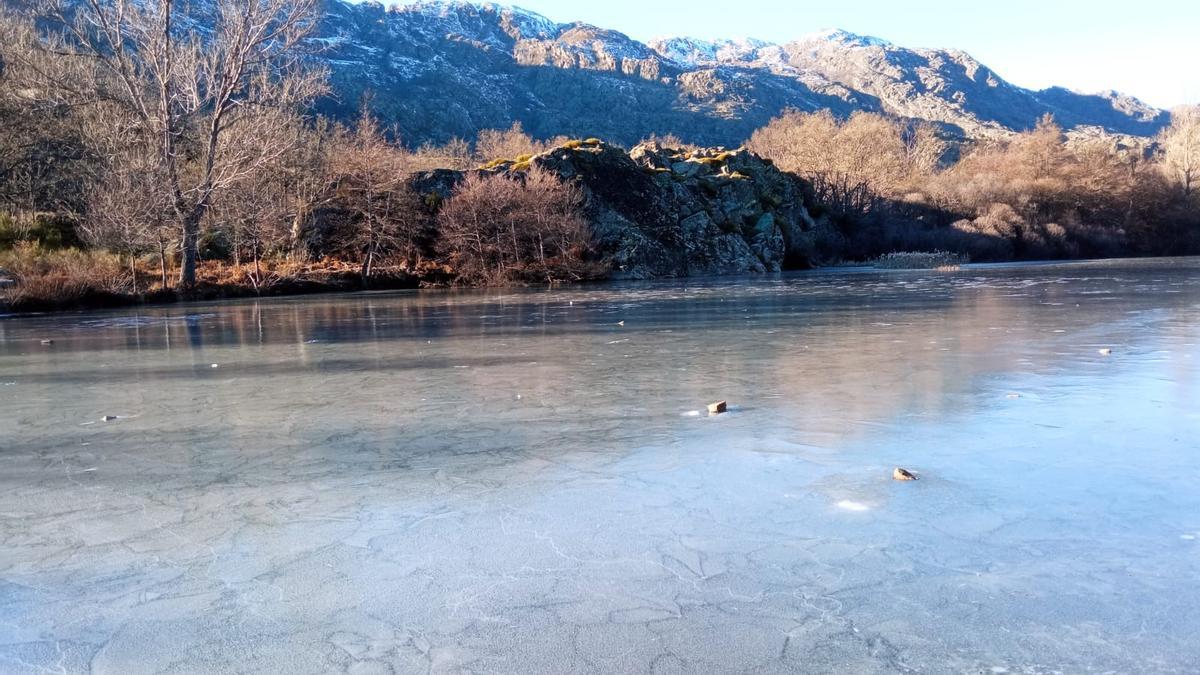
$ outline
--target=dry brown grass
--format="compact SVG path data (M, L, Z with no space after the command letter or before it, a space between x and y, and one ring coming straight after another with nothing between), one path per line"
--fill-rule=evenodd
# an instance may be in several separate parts
M138 261L138 285L135 289L127 262L110 253L72 249L49 251L32 244L22 244L0 254L0 311L38 311L123 305L147 301L172 301L178 298L173 289L162 289L157 268L148 261ZM358 262L327 258L311 261L280 257L241 264L204 260L197 269L197 285L190 297L198 299L356 290L363 286ZM412 270L402 257L384 257L377 268L371 287L390 288L415 287L419 277L436 283L450 272L427 262ZM172 284L178 271L172 271Z
M20 243L11 250L0 252L0 267L14 283L0 289L0 302L13 310L62 308L98 304L112 304L132 295L133 282L128 270L116 255L95 251L81 251L76 249L48 250L31 243Z
M334 277L359 273L360 267L357 263L328 257L313 261L282 257L263 258L258 263L246 262L239 265L221 261L205 261L197 268L198 280L201 285L220 286L241 286L266 290L276 285L287 282L322 282ZM389 268L383 265L379 270L385 274Z

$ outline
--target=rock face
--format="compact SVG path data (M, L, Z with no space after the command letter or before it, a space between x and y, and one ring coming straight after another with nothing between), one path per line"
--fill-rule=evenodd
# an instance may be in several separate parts
M588 142L574 142L533 157L527 163L549 171L580 186L585 196L585 213L592 230L597 255L611 262L613 278L638 279L773 272L808 264L800 249L804 232L814 224L804 205L804 186L798 177L780 171L767 161L743 149L729 150L719 148L691 151L667 148L656 143L639 145L631 151L593 140ZM460 175L446 170L417 175L413 183L415 190L448 198ZM492 171L516 171L527 162L500 162Z
M565 178L575 180L586 190L588 215L600 253L612 259L614 277L634 279L771 272L805 263L794 256L802 233L812 222L804 206L801 182L747 151L718 148L690 152L644 143L628 153L611 145L593 144L576 148L562 147L535 158L532 162Z

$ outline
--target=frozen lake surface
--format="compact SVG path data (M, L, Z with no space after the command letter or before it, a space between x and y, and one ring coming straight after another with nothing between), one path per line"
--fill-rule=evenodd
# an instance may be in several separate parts
M615 285L549 291L367 294L0 319L0 672L192 673L197 672L373 673L756 672L909 673L1198 672L1200 656L1200 260L974 267L958 273L831 271L764 278ZM729 399L732 412L715 418L698 412L715 399ZM914 484L890 480L897 464L922 475Z

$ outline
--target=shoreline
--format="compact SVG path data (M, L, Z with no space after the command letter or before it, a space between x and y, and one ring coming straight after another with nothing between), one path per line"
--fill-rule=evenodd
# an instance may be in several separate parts
M1187 260L1198 256L1129 256L1123 257L1037 260L968 263L952 268L889 268L874 266L870 262L817 266L807 269L785 270L777 273L657 277L649 279L594 278L548 284L516 283L499 286L455 285L430 276L392 275L373 277L370 284L364 286L358 274L334 274L326 281L302 278L282 280L260 291L251 285L229 284L202 284L191 297L182 298L173 290L159 290L137 296L97 293L87 296L92 302L57 303L53 302L31 302L14 309L0 299L0 319L70 313L81 313L142 307L151 307L264 299L297 298L320 295L346 295L386 291L521 289L594 286L606 284L645 283L687 280L695 281L744 277L754 278L809 273L878 273L882 274L911 273L955 274L977 270L1083 265L1136 260L1145 261Z
M311 279L287 279L263 288L240 284L202 284L187 297L183 297L174 289L160 289L135 295L100 292L88 293L75 300L65 302L46 299L39 299L21 302L14 307L0 299L0 318L8 316L22 316L80 311L94 311L146 306L163 306L194 302L213 302L259 298L300 297L304 296L382 290L406 290L422 288L422 282L417 277L397 277L374 277L369 284L363 284L360 278L351 279L339 277L326 281Z

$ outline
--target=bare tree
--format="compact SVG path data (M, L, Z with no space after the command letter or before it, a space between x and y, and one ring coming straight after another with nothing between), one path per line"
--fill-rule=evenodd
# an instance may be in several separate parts
M330 139L332 135L332 126L325 118L318 118L315 125L307 124L294 115L292 122L285 129L290 135L286 142L292 148L279 164L280 178L289 197L291 206L289 214L291 225L288 235L287 248L292 256L307 259L308 253L305 243L306 229L314 212L326 199L328 194L330 151Z
M579 188L536 166L521 175L474 173L468 174L438 214L440 252L447 257L462 283L502 284L515 278L550 281L579 278L582 260L588 241L587 225L581 211L582 195Z
M171 196L160 188L166 183L154 175L162 168L144 148L137 148L137 138L113 139L114 146L101 149L111 162L89 189L87 214L80 222L78 229L83 240L94 247L107 249L127 259L134 294L138 292L138 275L136 263L138 256L153 251L158 254L161 286L169 288L167 250L173 239Z
M235 150L246 155L260 154L271 159L233 181L211 210L211 221L230 235L235 264L242 264L244 254L248 254L254 267L246 276L257 290L268 281L260 263L267 254L288 254L295 251L297 236L314 205L322 200L321 190L327 178L324 155L326 143L319 130L312 130L300 115L288 110L265 108L254 112L259 118L251 125L261 133L240 136L230 140L242 145ZM272 148L285 148L285 152L278 154Z
M379 259L385 252L398 251L411 259L425 218L417 199L405 186L407 176L406 153L387 140L375 119L365 105L353 132L342 131L333 148L331 161L334 178L334 191L337 201L351 212L353 224L346 243L360 254L362 280L367 284Z
M238 138L262 132L254 126L257 108L291 108L324 91L324 74L303 68L301 47L316 19L316 0L216 0L202 9L211 31L200 33L178 0L47 0L45 12L62 32L48 40L47 48L56 53L79 57L93 65L90 82L68 83L78 98L105 102L121 114L110 121L122 134L131 129L143 139L153 139L152 153L161 167L154 175L162 178L180 234L182 255L179 283L186 290L195 285L200 227L217 194L288 149L236 142Z
M1185 197L1190 197L1200 180L1200 105L1179 107L1171 112L1171 125L1164 130L1160 138L1164 153L1164 160L1166 169L1181 187Z
M0 8L0 205L29 212L66 210L77 211L83 208L85 186L94 168L94 157L81 133L79 121L52 91L30 87L31 76L37 72L56 70L65 75L82 73L76 64L57 64L55 58L42 55L32 20L27 16Z
M561 180L557 175L534 165L525 175L522 187L531 212L527 217L530 222L526 236L530 248L536 247L539 266L547 281L555 281L553 260L558 259L568 265L559 265L557 269L569 269L571 261L582 257L589 245L587 224L582 212L584 197L580 188L573 183Z
M510 129L486 129L479 132L475 146L477 159L482 162L500 159L512 159L524 156L533 155L547 149L547 145L532 138L529 134L525 133L520 122L514 122Z
M442 145L436 145L432 143L424 143L409 155L408 162L411 171L428 171L438 169L466 170L477 164L471 152L470 144L465 140L458 138L454 138Z
M1040 118L1033 130L1021 134L1012 142L1012 148L1015 152L1013 157L1019 161L1025 174L1034 180L1053 178L1060 175L1063 164L1068 160L1063 131L1051 114L1047 113Z
M920 130L906 138L904 125L878 114L858 112L842 122L827 111L812 114L790 111L754 133L747 145L752 151L774 160L780 168L803 176L812 184L817 199L836 212L845 215L862 215L877 208L881 197L898 195L910 182L915 173L929 170L931 153L941 154L929 130Z
M935 125L927 122L920 122L912 125L905 136L905 145L907 153L906 161L912 173L922 177L931 175L940 169L950 146L940 135Z

